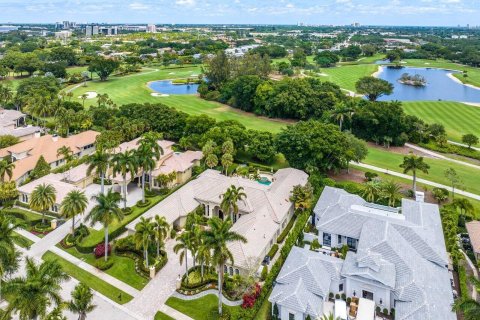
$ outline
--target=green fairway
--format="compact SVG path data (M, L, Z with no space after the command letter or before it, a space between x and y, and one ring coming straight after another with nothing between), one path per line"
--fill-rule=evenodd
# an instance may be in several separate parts
M454 74L454 76L464 83L471 84L475 86L480 87L480 68L471 67L455 63L440 59L438 60L416 59L406 59L406 66L425 67L448 69L463 71L467 71L468 77L464 78L463 74Z
M219 319L217 310L218 304L218 300L216 295L210 294L201 298L193 300L184 300L174 297L170 297L165 304L175 309L196 320L214 320ZM223 309L230 310L241 307L230 307L223 304Z
M42 259L46 261L49 260L54 260L58 262L62 267L64 271L72 277L77 279L79 281L84 283L94 290L100 293L114 301L120 304L128 303L133 297L95 276L73 264L59 256L49 251L48 251L43 255Z
M478 184L479 170L469 167L444 160L437 159L425 158L425 162L430 165L429 173L425 174L417 171L417 176L424 179L449 186L450 184L449 180L445 178L444 173L447 168L454 168L460 177L463 185L460 189L476 194L480 194L480 185ZM383 149L370 147L366 160L361 161L364 163L398 172L403 173L403 169L398 166L403 162L404 154L394 153Z
M157 69L146 69L142 73L121 77L113 77L103 83L97 80L88 82L86 87L80 86L72 91L76 101L83 102L79 97L84 93L90 91L94 91L100 94L107 93L114 102L119 105L131 103L162 103L187 113L196 115L201 114L206 114L213 117L218 120L236 120L243 124L249 129L253 129L277 132L286 125L285 122L272 120L247 113L216 102L208 101L202 99L195 95L172 95L165 97L155 97L151 96L152 91L148 88L147 83L156 80L191 77L200 74L200 66L192 66L183 68ZM86 106L96 104L96 99L87 99L85 102Z
M326 74L326 76L320 76L319 79L323 81L329 81L338 84L341 88L346 89L351 91L355 91L355 83L362 77L366 76L370 76L378 70L378 65L372 64L358 64L354 65L345 65L337 67L329 68L321 68L321 73Z
M417 116L428 123L438 123L444 125L449 139L459 142L461 142L462 135L470 133L480 136L480 126L477 125L480 123L480 108L456 102L436 101L417 101L413 102L401 102L406 113Z

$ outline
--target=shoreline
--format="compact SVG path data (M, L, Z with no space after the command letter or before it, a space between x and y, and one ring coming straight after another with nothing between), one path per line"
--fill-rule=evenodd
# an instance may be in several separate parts
M447 77L448 77L452 80L459 84L461 84L468 87L478 90L480 90L480 87L475 86L471 84L464 83L459 79L452 74L454 73L447 73Z
M384 68L384 66L380 65L379 64L377 71L376 71L370 76L377 78L378 78L379 74L383 72Z

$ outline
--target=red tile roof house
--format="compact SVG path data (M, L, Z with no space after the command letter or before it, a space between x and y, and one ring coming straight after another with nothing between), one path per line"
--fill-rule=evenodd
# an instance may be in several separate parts
M466 223L466 228L468 232L474 254L477 261L480 259L480 221L473 221Z

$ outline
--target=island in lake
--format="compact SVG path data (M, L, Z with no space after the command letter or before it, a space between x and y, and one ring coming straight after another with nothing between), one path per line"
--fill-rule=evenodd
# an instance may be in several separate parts
M426 86L427 82L425 78L422 76L418 74L411 75L408 73L403 73L398 82L403 83L401 84L409 85L417 87L421 87Z

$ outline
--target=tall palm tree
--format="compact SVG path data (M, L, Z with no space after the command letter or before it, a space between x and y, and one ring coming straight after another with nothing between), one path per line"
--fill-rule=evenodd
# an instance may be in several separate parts
M234 260L233 255L228 248L228 244L238 241L245 243L248 241L242 235L230 230L233 224L230 219L223 221L216 217L214 217L208 221L210 228L203 231L203 236L205 240L205 244L212 250L212 262L216 264L218 269L218 309L220 316L222 313L222 292L224 272L224 265L229 261L234 265Z
M343 124L345 120L351 117L353 110L350 106L345 103L341 102L335 106L335 108L332 112L332 118L337 121L339 122L339 130L342 131Z
M381 193L382 197L388 201L388 205L392 207L395 206L396 201L401 197L401 186L393 181L391 180L389 181L383 182L381 186Z
M239 201L243 201L247 196L245 192L243 187L238 187L231 185L224 194L220 195L221 200L220 207L225 214L230 215L230 219L234 222L236 222L238 211L239 211L238 204Z
M33 191L31 195L29 205L34 210L40 211L42 214L42 224L45 224L45 214L48 210L50 208L55 204L56 200L56 190L51 184L47 184L43 183L44 184L37 185Z
M103 224L105 235L105 262L108 258L108 227L112 222L117 221L121 221L124 217L123 213L118 204L121 199L120 194L109 189L106 194L100 194L92 198L97 202L97 203L87 216L85 221L91 221L91 225L94 225L97 221Z
M156 249L157 259L160 255L160 248L162 243L163 243L167 236L170 229L170 225L169 224L164 216L160 217L159 215L156 215L153 222L154 226L154 234L156 245Z
M145 203L145 186L146 172L149 171L149 172L155 169L156 165L156 161L154 159L155 155L153 151L148 147L146 147L140 146L135 153L137 158L138 166L142 168L142 202ZM150 175L150 179L151 181L151 177Z
M228 169L233 163L233 159L234 161L232 154L228 153L226 153L222 155L221 159L221 163L225 170L225 175L228 175Z
M125 151L127 152L115 154L112 158L113 166L113 174L115 175L118 173L120 173L123 179L123 199L124 209L126 209L127 197L127 173L129 173L133 179L137 171L137 160L134 151L130 150Z
M56 155L58 159L61 155L66 162L67 165L69 163L74 159L73 152L69 146L65 146L65 145L57 149L57 153Z
M430 169L430 166L426 163L424 162L424 158L416 155L411 152L408 156L405 156L402 164L400 164L400 167L404 169L402 172L406 174L411 171L412 172L413 180L413 191L415 194L416 190L416 178L417 170L418 170L426 174L428 174L428 169Z
M475 210L475 209L473 205L468 199L464 198L457 198L453 200L452 205L456 208L460 210L460 214L465 217L474 218Z
M135 226L135 230L134 239L137 249L143 248L144 253L144 257L147 269L149 267L148 250L150 244L155 234L155 228L154 224L150 220L150 218L141 217L139 223Z
M101 149L97 149L96 152L89 156L87 161L88 165L87 171L87 175L90 175L94 169L99 175L101 182L101 193L104 194L104 181L105 177L109 164L110 157L108 153Z
M162 148L158 143L158 140L162 139L162 134L154 132L148 132L144 134L143 135L142 137L139 141L140 147L144 149L150 149L152 152L154 156L157 161L161 159L159 158L164 154L164 150ZM156 168L152 168L148 170L149 172L150 177L149 182L150 180L150 188L152 188L153 184L153 180L151 174L151 172Z
M210 248L206 243L205 245L205 241L203 237L200 238L200 243L198 249L196 257L201 266L201 280L203 283L204 275L204 266L206 265L210 265L211 257L211 252Z
M93 295L92 291L88 286L81 282L74 288L71 294L72 300L68 302L67 306L70 311L79 315L78 320L84 320L87 318L87 314L95 309L97 307L92 303L93 299Z
M69 278L67 274L63 271L61 266L57 261L53 260L45 261L38 265L30 258L26 257L26 276L13 278L6 283L3 290L9 301L9 312L14 311L18 312L20 319L29 319L36 320L40 317L44 317L47 312L47 308L53 304L56 306L60 305L62 301L60 294L62 288L61 284Z
M28 241L24 238L14 231L25 226L24 222L18 222L18 220L13 217L9 216L5 213L0 215L0 244L3 244L6 248L10 249L14 249L14 245L18 244L22 246L28 246Z
M365 183L364 186L363 197L369 202L374 202L380 192L380 184L377 180L373 180Z
M88 200L84 192L79 190L72 190L66 195L61 204L60 210L63 216L67 218L72 218L72 236L76 235L75 234L75 216L78 214L83 214L86 209L88 204Z
M189 231L185 231L180 235L176 237L177 242L174 247L173 250L177 255L180 251L179 259L181 264L183 264L183 260L185 260L186 274L186 281L188 285L188 277L189 273L188 264L188 252L189 250L191 237L190 236Z
M6 160L7 159L2 159L4 160L0 160L0 182L2 182L2 184L5 180L5 176L8 176L9 180L11 180L13 175L13 169L15 168L15 164Z

